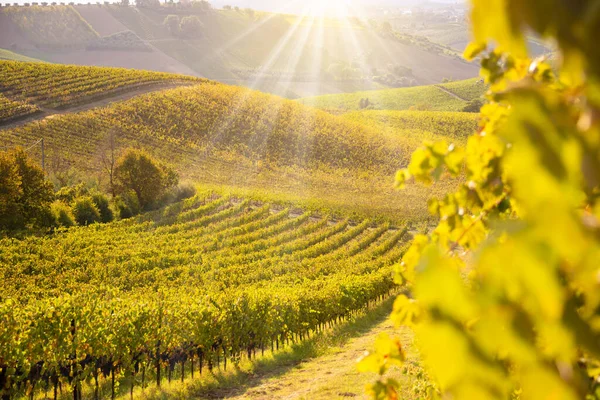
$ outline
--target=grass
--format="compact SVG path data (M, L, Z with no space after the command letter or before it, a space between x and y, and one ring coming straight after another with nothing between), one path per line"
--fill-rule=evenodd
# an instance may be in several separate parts
M193 380L188 376L183 383L179 380L166 384L161 387L134 391L134 397L151 400L166 399L213 398L259 399L286 398L329 399L347 397L349 393L355 396L365 395L365 384L372 383L375 377L371 374L358 374L355 365L356 359L372 346L373 340L381 333L386 332L391 334L400 333L402 342L410 348L409 357L414 360L417 354L411 349L412 333L406 330L396 331L388 318L392 308L393 299L387 299L382 303L358 315L343 323L314 336L303 342L286 347L282 351L274 353L269 352L253 361L243 360L239 365L226 371L207 374L201 378ZM403 377L399 370L393 370L390 375L405 382L408 389L408 377ZM404 399L411 398L408 390Z
M365 98L369 100L372 108L378 110L408 110L412 108L419 110L454 111L459 111L467 104L434 86L420 86L416 87L378 90L379 91L368 91L345 94L336 94L305 98L298 100L300 103L322 109L339 109L347 111L356 111L360 110L360 100Z
M43 61L33 58L29 57L4 49L0 49L0 60L20 61L27 62L41 62Z

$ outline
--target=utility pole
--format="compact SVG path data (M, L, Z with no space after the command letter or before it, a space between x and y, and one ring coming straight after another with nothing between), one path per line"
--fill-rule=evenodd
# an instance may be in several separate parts
M42 169L45 173L45 153L44 138L42 138L41 141L41 152L42 162L41 160L42 165Z

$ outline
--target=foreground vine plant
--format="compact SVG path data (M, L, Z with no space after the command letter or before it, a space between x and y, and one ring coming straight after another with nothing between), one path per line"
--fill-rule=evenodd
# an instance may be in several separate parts
M472 19L475 42L466 49L466 58L482 57L482 75L491 86L488 103L482 110L481 129L469 139L465 149L446 143L427 144L414 153L409 167L398 173L397 182L402 187L411 179L428 184L446 173L465 177L463 186L443 199L429 201L429 209L440 221L429 236L417 236L397 270L397 278L412 287L412 299L402 295L396 302L392 316L398 324L412 327L431 384L422 396L429 398L479 399L600 399L600 47L595 43L600 34L600 2L590 0L570 1L548 0L472 0ZM370 388L374 398L399 398L400 384L383 376L391 365L404 363L401 344L382 338L375 352L362 360L359 368L380 373L381 379ZM533 32L554 42L557 49L555 66L542 59L528 59L525 35ZM492 39L497 47L486 45Z

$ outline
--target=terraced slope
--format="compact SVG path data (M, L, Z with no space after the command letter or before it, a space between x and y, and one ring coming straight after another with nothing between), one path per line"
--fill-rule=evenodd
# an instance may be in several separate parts
M468 102L442 90L434 85L405 88L389 89L341 94L326 95L299 99L300 103L321 109L342 112L362 110L361 100L368 99L368 108L378 110L407 110L411 109L437 111L460 111Z
M206 82L197 78L172 74L114 68L86 67L40 63L29 63L14 61L0 61L0 93L11 100L29 103L36 106L55 109L84 103L96 98L109 96L117 92L147 85L166 84L175 82L186 83Z
M110 224L77 228L49 237L33 237L22 240L0 239L0 289L4 295L0 303L1 333L0 359L7 368L4 377L15 396L47 378L55 384L69 382L85 391L102 391L101 387L85 384L84 379L88 374L103 383L126 376L132 386L160 380L161 370L170 377L173 370L179 375L192 368L213 367L245 357L252 358L264 348L276 349L285 341L300 339L386 295L393 288L392 265L404 254L406 236L405 227L395 228L363 221L353 224L346 220L331 221L249 200L200 195L151 214Z

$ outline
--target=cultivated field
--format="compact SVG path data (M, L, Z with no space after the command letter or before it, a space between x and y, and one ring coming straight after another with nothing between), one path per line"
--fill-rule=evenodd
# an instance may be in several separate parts
M298 210L219 195L202 194L144 216L107 225L78 228L47 237L21 240L1 239L0 272L3 296L10 299L1 303L0 314L4 323L0 329L2 362L19 367L3 376L9 386L20 387L23 392L36 385L41 391L59 383L84 384L84 391L114 390L114 375L128 378L128 385L149 385L163 377L216 368L222 363L236 363L241 358L254 358L266 349L275 349L287 342L301 340L365 307L393 290L392 265L404 254L407 226L376 225L368 221L331 220Z

